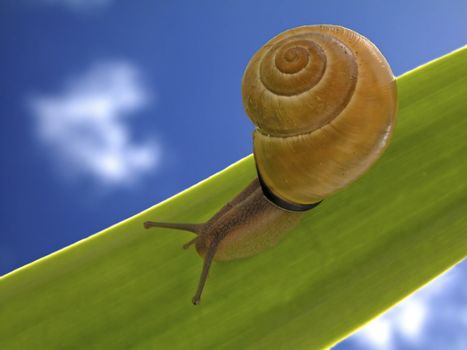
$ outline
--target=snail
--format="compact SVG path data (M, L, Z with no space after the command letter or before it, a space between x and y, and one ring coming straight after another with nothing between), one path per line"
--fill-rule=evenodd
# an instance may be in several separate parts
M347 186L367 171L388 146L394 126L397 108L397 90L394 76L386 60L374 44L360 34L344 27L332 25L313 25L290 29L273 38L256 52L246 67L242 82L242 97L246 113L256 126L253 136L253 150L258 177L206 222L201 224L168 223L147 221L143 226L176 229L190 231L198 236L184 245L185 249L194 244L204 262L197 290L192 300L195 305L199 303L212 261L232 260L251 256L275 245L300 222L305 212L317 206L324 199Z

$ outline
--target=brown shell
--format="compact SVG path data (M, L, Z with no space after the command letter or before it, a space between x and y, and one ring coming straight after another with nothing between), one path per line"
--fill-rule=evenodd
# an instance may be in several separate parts
M330 25L300 27L285 31L271 40L256 53L245 70L242 87L243 100L246 112L257 127L254 133L254 153L258 169L265 184L275 195L290 203L305 204L317 202L343 188L363 174L381 155L388 144L394 125L397 106L397 94L395 81L391 70L383 55L368 39L353 31L343 27Z

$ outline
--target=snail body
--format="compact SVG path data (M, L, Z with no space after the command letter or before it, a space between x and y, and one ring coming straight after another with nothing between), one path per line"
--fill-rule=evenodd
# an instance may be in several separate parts
M279 34L258 50L248 64L242 80L242 94L245 111L256 127L253 136L253 147L258 177L204 224L182 224L146 222L145 227L162 227L186 230L196 233L197 237L183 247L193 244L205 260L198 289L193 299L194 304L198 303L212 260L231 260L253 255L274 245L298 223L306 211L314 207L324 199L347 186L363 174L381 155L389 143L395 121L397 106L397 93L394 77L384 57L368 39L353 31L339 26L321 25L294 28Z

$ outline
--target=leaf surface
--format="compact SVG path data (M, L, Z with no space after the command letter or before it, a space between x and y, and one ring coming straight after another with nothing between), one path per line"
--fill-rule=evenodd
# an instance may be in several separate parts
M194 250L183 251L180 246L192 238L191 233L171 230L145 230L142 223L147 220L186 222L204 222L255 177L255 169L252 155L187 190L137 215L88 238L0 278L0 349L314 349L329 347L463 259L467 253L467 49L463 48L397 78L401 107L392 143L384 155L369 172L348 188L325 201L309 213L300 226L275 248L248 259L214 264L200 306L194 307L190 302L198 281L202 262Z

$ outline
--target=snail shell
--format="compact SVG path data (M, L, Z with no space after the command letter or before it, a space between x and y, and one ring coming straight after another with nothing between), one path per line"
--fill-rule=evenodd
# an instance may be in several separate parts
M393 129L397 107L397 91L393 74L383 55L368 39L353 31L343 27L331 25L298 27L284 32L273 38L256 53L245 70L242 86L242 95L246 113L257 127L253 135L255 160L260 177L269 190L278 197L290 203L303 204L315 203L343 188L363 174L380 156L388 144Z

